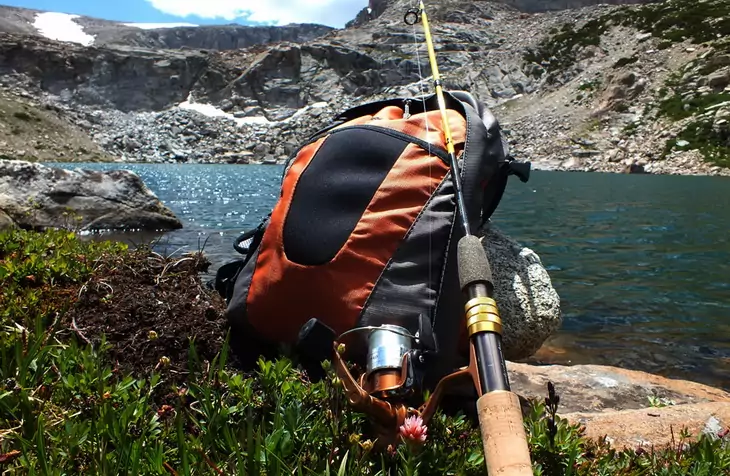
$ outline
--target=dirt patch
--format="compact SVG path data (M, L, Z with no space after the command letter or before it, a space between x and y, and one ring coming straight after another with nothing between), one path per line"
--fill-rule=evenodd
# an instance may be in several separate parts
M222 348L227 330L227 323L224 316L225 302L218 294L203 285L198 274L211 264L201 253L166 258L146 249L138 249L122 255L111 257L101 263L93 278L81 287L76 303L66 316L69 326L83 340L99 346L102 335L111 346L107 354L120 370L146 375L155 370L162 372L169 383L180 383L185 381L189 372L188 357L191 338L200 361L212 360Z

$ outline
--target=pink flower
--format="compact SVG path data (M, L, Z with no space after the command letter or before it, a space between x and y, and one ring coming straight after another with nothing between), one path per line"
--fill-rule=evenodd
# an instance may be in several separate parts
M400 436L407 442L415 442L422 443L426 441L427 435L427 426L423 425L423 419L419 416L411 416L405 420L404 424L400 428Z

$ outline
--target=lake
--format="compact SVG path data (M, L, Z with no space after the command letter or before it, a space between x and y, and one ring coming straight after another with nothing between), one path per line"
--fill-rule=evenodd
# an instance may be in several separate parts
M730 178L715 177L666 176L534 171L529 183L512 180L492 221L510 236L534 250L542 259L560 296L564 319L563 328L547 341L546 352L539 353L540 363L589 363L613 365L702 382L730 390ZM102 170L122 167L138 173L165 204L184 222L184 229L162 235L157 248L166 253L203 250L213 262L212 273L224 262L240 257L232 248L233 240L243 231L255 227L273 206L278 195L283 166L248 165L86 164L55 164L67 168L82 167ZM120 238L136 244L150 236L131 235Z

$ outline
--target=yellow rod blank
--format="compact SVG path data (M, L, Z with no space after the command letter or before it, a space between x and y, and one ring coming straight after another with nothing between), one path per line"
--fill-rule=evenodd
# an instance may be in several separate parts
M445 101L441 84L441 80L433 45L428 19L423 1L421 0L419 9L420 8L427 46L429 59L432 71L437 96L443 123L446 143L448 153L454 158L455 152L446 109Z

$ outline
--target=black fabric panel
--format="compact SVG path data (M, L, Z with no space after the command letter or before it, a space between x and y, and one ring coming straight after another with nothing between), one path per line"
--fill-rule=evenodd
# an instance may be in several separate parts
M409 143L404 140L369 129L352 129L328 136L299 179L283 229L284 250L289 260L302 265L320 265L331 261L348 239L381 184Z
M409 231L405 239L396 251L376 284L375 288L364 308L358 326L378 326L382 324L392 324L401 326L415 333L418 329L418 314L428 315L432 323L440 324L434 315L441 284L443 263L455 214L453 184L449 175L438 187Z
M452 231L451 239L446 255L446 261L443 272L443 278L436 310L436 317L434 325L434 331L437 335L439 350L438 358L434 360L423 382L425 388L434 389L440 379L458 368L468 363L457 353L461 329L466 326L464 308L466 300L459 286L457 255L458 242L464 235L462 228L455 222Z
M243 328L247 326L247 300L260 249L256 247L250 257L247 257L247 262L239 272L235 280L232 295L226 311L226 317L231 327L238 328Z

